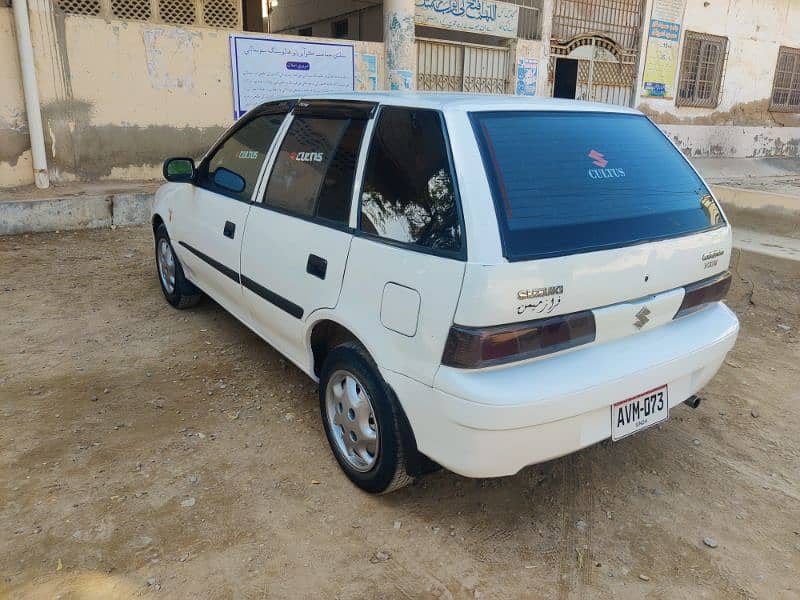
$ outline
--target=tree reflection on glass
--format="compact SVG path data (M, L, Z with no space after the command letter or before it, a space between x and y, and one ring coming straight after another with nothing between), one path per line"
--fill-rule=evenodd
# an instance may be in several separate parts
M442 131L437 115L431 111L410 111L398 108L384 110L368 163L362 194L362 229L369 233L394 240L439 250L456 251L461 248L461 233L452 179Z

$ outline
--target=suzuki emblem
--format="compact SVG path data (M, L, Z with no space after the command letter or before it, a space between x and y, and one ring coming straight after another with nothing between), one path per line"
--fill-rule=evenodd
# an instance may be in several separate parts
M606 167L609 162L605 159L603 154L594 149L593 149L588 153L588 157L592 159L593 164L602 168Z
M637 329L642 329L649 321L648 315L652 312L645 306L636 313L636 320L634 324Z

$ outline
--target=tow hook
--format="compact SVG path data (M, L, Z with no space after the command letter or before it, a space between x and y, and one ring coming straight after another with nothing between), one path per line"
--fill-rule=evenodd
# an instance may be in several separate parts
M691 395L688 399L684 400L684 404L685 404L694 409L698 408L701 402L702 398L696 395Z

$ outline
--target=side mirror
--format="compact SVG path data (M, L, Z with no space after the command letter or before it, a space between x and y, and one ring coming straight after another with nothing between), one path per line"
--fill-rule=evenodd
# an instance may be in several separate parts
M190 158L178 157L167 159L163 165L163 175L166 180L172 182L191 182L194 180L195 170L194 160Z
M245 190L246 184L245 179L236 173L224 167L218 167L213 175L213 180L215 185L221 188L234 193L240 193Z

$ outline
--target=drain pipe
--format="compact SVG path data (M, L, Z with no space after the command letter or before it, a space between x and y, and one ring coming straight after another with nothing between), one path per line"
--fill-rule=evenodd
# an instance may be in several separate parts
M37 188L49 188L49 179L40 106L28 12L27 0L13 0L12 2L21 71L32 157L35 183Z

